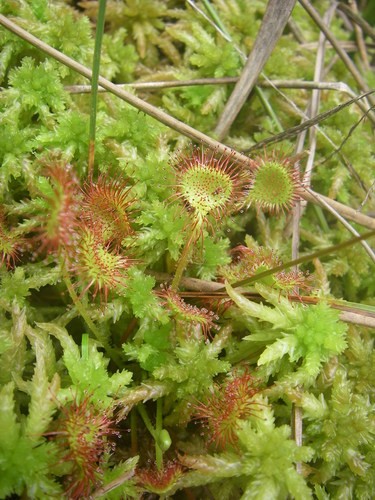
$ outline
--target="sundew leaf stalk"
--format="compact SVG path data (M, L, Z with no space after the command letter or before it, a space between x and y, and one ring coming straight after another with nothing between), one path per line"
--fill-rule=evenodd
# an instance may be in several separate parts
M172 284L172 289L177 289L183 272L187 265L191 246L203 235L204 227L212 231L215 224L240 208L244 202L249 183L249 179L244 170L233 158L230 154L217 156L215 151L194 148L191 154L178 154L172 164L176 174L175 197L181 200L183 207L190 219L189 228L189 235L179 261Z

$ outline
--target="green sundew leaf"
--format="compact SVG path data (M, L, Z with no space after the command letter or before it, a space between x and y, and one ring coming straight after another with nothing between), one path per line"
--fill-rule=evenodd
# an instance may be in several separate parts
M25 332L27 327L26 318L26 312L23 308L22 311L15 302L12 309L12 315L13 325L10 331L9 338L11 345L1 356L0 361L0 383L9 383L13 376L21 377L27 361L27 351L25 337Z
M251 317L255 317L263 321L269 322L276 327L281 329L289 327L289 320L286 315L282 314L278 308L273 308L266 306L261 303L260 304L250 301L244 297L234 289L233 289L229 283L226 283L226 289L230 297L243 312L251 316Z
M289 494L299 500L304 500L312 497L312 493L302 476L295 470L295 463L301 461L310 461L313 456L313 449L304 446L300 448L290 437L291 429L287 426L276 427L263 425L261 429L254 429L251 422L245 421L240 423L240 429L237 433L241 446L244 450L242 468L243 474L247 476L246 498L250 498L250 493L255 494L252 498L265 500L270 497L264 496L268 488L258 487L262 485L268 485L270 491L276 492L274 498L284 498Z
M35 447L35 441L21 434L21 426L16 417L14 397L14 382L3 386L0 392L0 497L4 498L13 493L19 495L27 488L28 496L32 498L42 498L42 495L52 496L61 494L61 487L49 476L49 465L57 461L56 449L53 443L42 443Z
M63 359L74 387L67 390L65 390L67 397L71 399L74 395L74 388L81 397L88 393L94 402L105 408L112 402L112 395L120 396L125 391L125 386L129 384L132 378L132 373L125 370L109 376L107 369L109 359L104 358L103 354L97 351L97 348L93 341L89 342L88 351L88 357L82 358L78 347L65 329L58 326L52 323L39 323L38 327L59 339L64 351Z
M214 377L220 373L225 373L229 370L231 366L229 362L218 359L221 352L225 345L225 339L222 344L219 338L222 332L215 336L216 342L208 343L191 338L183 340L179 346L174 349L174 357L168 355L167 362L154 370L153 374L156 379L166 381L170 380L178 383L177 392L177 398L182 399L189 395L194 395L197 397L207 391L212 385ZM227 339L227 332L222 333Z
M15 445L20 433L20 425L17 421L15 412L14 411L14 389L15 387L13 382L10 382L1 388L0 395L0 444L1 444L0 449L12 449Z
M155 284L155 280L152 276L147 276L140 270L134 267L128 270L127 286L125 291L125 295L130 302L135 316L139 318L149 318L157 320L164 323L168 321L168 317L165 311L161 306L156 296L152 291Z
M227 265L230 261L229 252L229 241L226 237L215 242L211 236L205 236L203 243L203 263L198 265L198 276L202 279L207 280L211 280L216 277L217 269L221 266Z
M134 45L126 43L127 34L125 29L122 27L110 35L105 33L103 37L103 54L101 64L102 69L101 74L108 79L113 81L113 78L120 82L130 82L134 80L134 71L139 58L134 46Z
M63 111L69 95L65 92L58 72L55 68L55 64L48 60L42 62L37 66L32 58L26 56L22 61L21 66L11 71L9 75L10 89L5 91L5 99L9 94L9 98L19 102L22 109L26 110L37 111L42 118L47 118L51 112L59 112Z
M142 260L149 264L157 261L164 256L167 250L173 260L178 260L180 249L184 243L185 237L184 229L186 225L187 220L180 206L167 206L163 203L156 201L149 204L142 212L141 216L137 219L137 223L143 225L143 230L138 233L136 245L144 252L144 258L142 254Z
M109 485L113 486L112 489L103 495L99 496L99 498L110 500L119 500L131 498L139 498L140 493L133 478L137 464L139 460L138 455L129 459L124 462L120 462L112 468L107 468L104 472L102 479L103 484L102 488L105 490Z
M291 336L288 336L277 340L265 349L265 350L260 356L258 361L258 365L267 364L278 359L280 359L286 354L290 354L291 358L293 356L297 342L297 339Z

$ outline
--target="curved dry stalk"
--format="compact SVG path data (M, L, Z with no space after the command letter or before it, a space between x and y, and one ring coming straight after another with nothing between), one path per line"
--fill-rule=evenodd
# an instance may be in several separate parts
M305 187L306 191L310 193L313 196L317 198L322 206L323 206L337 218L344 226L347 229L355 236L359 236L359 234L345 219L345 218L340 215L334 208L324 201L324 199L317 193L313 193L309 188ZM365 241L360 241L365 250L375 264L375 255L372 249L369 244Z
M357 44L359 52L361 56L362 62L366 71L370 71L370 65L366 49L366 46L362 30L362 28L356 23L353 24ZM357 4L355 0L351 1L349 6L354 14L358 16L358 9Z
M302 436L303 430L303 411L301 407L294 403L293 402L292 407L291 421L292 435L294 440L298 446L302 446L303 442ZM300 462L296 462L296 471L301 474L302 472L302 465Z
M369 217L354 209L323 195L317 193L311 189L304 191L303 196L304 200L311 202L320 206L327 207L322 203L322 199L326 203L338 213L342 216L356 223L369 229L375 229L375 218Z
M356 43L352 41L343 41L341 40L337 42L341 48L347 52L356 52L358 51L358 47ZM306 50L313 50L317 48L318 44L318 42L306 42L300 45L302 46L300 47ZM371 43L366 43L365 46L367 48L375 48L375 44ZM327 49L329 49L334 50L333 46L328 46Z
M348 106L365 98L370 95L375 93L375 90L370 90L343 103L325 112L321 113L315 117L305 121L299 125L291 127L283 132L278 134L276 134L259 142L253 146L243 151L249 153L256 150L262 149L266 146L280 142L285 139L293 137L300 132L313 126L323 121L337 113Z
M179 293L180 297L194 299L223 299L228 298L227 292L223 288L223 284L218 282L202 280L197 278L183 277L180 284L187 290ZM338 301L334 299L327 299L328 303L331 307L340 311L340 319L346 322L369 327L375 328L375 313L365 310L358 309L358 304L348 303L344 301ZM321 300L317 297L305 296L292 296L288 299L301 303L310 304L316 304ZM251 300L259 300L260 296L255 290L251 292L251 287L236 287L239 292ZM173 276L166 273L156 272L149 272L159 283L167 283L172 281Z
M339 316L341 320L347 323L350 323L371 328L375 328L375 318L353 312L346 311L342 311Z
M225 136L254 86L257 79L282 33L295 4L296 0L269 0L263 20L252 50L249 56L239 80L225 106L220 119L215 130L216 135L220 140Z
M306 0L299 0L300 3L306 11L314 21L335 49L338 55L344 63L350 72L357 83L359 87L362 91L369 91L370 89L355 65L352 60L341 47L332 32L327 26L322 19L319 14L313 6ZM375 106L375 99L369 94L368 99L372 106Z
M315 127L312 127L309 131L309 138L308 155L305 170L303 177L304 185L310 187L317 142L317 131ZM314 81L320 81L322 77L324 66L324 60L326 44L327 39L323 33L321 32L319 36L318 50L316 56L314 75ZM320 99L320 91L317 89L313 89L311 97L311 104L309 118L313 118L318 114ZM329 25L336 9L336 4L332 4L325 14L324 21Z
M359 15L352 10L350 6L339 1L338 5L338 9L339 9L343 12L355 23L362 28L363 31L368 35L375 40L375 29L366 21Z
M167 88L174 88L192 86L233 84L238 82L239 77L222 77L220 78L203 78L184 80L149 81L119 84L116 84L117 87L123 89L130 88L142 90L151 91ZM311 89L328 90L336 91L344 93L352 97L356 97L355 94L345 82L324 82L297 80L267 80L257 82L257 86L263 88L270 88L301 89L307 90ZM64 89L72 94L90 93L91 89L91 85L77 85L65 85ZM100 87L98 92L108 92L105 88ZM360 100L354 104L360 105ZM364 107L364 112L368 109Z

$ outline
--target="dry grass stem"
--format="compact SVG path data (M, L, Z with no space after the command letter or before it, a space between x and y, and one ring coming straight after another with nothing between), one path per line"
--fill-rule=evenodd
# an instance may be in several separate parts
M342 60L362 91L366 92L370 90L370 89L355 65L352 60L341 47L337 40L330 29L327 26L314 7L306 0L299 0L300 3L305 9L335 49L338 55ZM369 94L368 100L373 107L375 104L375 100L373 96Z
M295 0L269 0L263 20L252 50L237 84L225 106L220 119L215 130L216 135L220 140L224 138L247 98L254 86L264 66L272 52L285 27L291 12L295 4Z

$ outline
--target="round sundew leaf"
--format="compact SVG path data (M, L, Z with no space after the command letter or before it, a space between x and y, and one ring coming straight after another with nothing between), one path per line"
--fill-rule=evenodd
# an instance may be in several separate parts
M295 202L299 199L300 183L298 177L298 173L293 167L293 159L281 156L274 152L271 156L267 156L253 160L253 169L251 173L252 180L249 194L247 200L248 204L254 204L260 208L274 212L278 212L288 210L294 206Z
M181 155L176 158L173 166L176 172L176 186L177 196L182 200L192 219L198 224L210 224L210 219L222 220L227 215L239 209L243 204L248 193L250 180L249 173L234 161L230 154L215 158L215 151L195 149L189 155Z
M181 180L181 195L201 218L205 218L207 215L216 210L224 210L230 200L233 190L232 181L229 174L198 164L185 172Z

